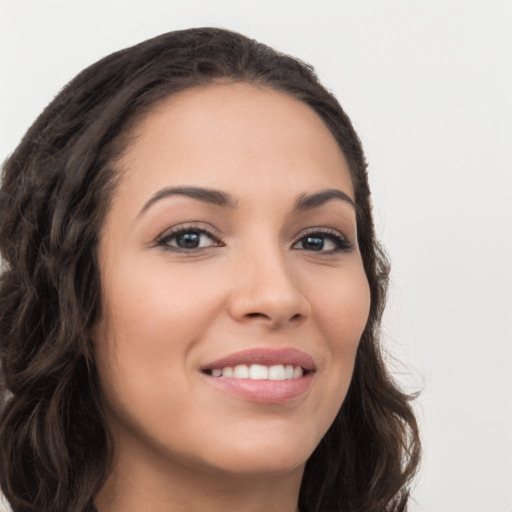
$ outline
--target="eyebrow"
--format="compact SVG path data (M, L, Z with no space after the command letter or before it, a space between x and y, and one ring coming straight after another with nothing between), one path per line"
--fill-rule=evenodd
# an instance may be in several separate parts
M152 196L144 205L139 213L139 216L146 212L150 207L158 201L173 195L185 196L205 202L216 206L234 208L237 206L237 202L233 197L226 193L217 190L200 187L185 186L187 187L174 187L161 189Z
M316 193L310 194L302 194L296 202L293 211L296 212L302 212L322 206L327 202L333 199L337 199L345 202L349 204L355 209L355 202L345 193L337 189L326 189Z
M167 197L175 195L184 196L199 200L216 206L232 208L236 208L238 203L237 200L227 193L212 189L200 187L187 186L185 187L171 187L162 189L155 193L144 205L138 215L139 217L143 214L155 203ZM336 189L327 189L316 193L310 194L302 194L297 200L293 209L294 212L301 212L320 207L330 200L337 199L346 202L355 208L355 203L349 196L340 190Z

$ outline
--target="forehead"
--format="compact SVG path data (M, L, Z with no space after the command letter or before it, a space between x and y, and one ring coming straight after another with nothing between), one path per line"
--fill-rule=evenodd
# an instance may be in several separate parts
M123 183L139 195L153 193L159 187L173 185L195 185L216 188L229 188L234 193L261 190L266 187L277 188L341 188L353 198L353 192L347 163L335 139L318 114L307 105L286 93L245 83L230 83L195 87L173 95L161 102L135 126L130 143L119 164Z

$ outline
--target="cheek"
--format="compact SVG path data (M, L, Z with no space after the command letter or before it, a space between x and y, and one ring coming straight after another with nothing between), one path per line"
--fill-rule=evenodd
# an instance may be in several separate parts
M325 339L329 340L333 350L351 351L355 352L368 319L371 299L369 285L362 266L345 274L343 279L333 280L329 286L324 293L320 294L317 306L319 328L323 331ZM340 282L333 287L332 282Z
M194 273L182 268L176 269L164 264L156 265L139 265L133 263L125 265L126 271L122 267L118 267L114 276L104 286L109 292L105 299L106 305L105 318L109 319L109 326L116 339L124 345L134 349L138 347L145 351L158 347L172 354L187 348L183 341L192 342L202 331L213 315L217 307L218 287L211 276L203 276L196 266Z
M104 280L104 289L108 290L104 298L103 319L94 331L97 361L106 396L116 395L118 400L136 390L146 390L150 397L157 389L167 390L180 384L179 380L189 373L191 360L188 356L214 320L219 308L219 287L197 272L193 276L182 270L172 273L170 267L146 266L132 264L127 265L118 264L116 271Z
M326 380L328 388L325 393L325 399L329 401L328 409L333 413L332 420L344 399L352 378L356 354L361 336L367 323L370 307L370 291L366 276L362 267L346 274L339 286L329 286L328 292L321 295L321 299L316 304L317 317L316 324L326 347L327 360L323 366L328 376Z
M170 272L157 272L153 269L130 276L121 272L107 283L109 293L105 300L104 323L98 327L96 339L96 357L108 421L114 435L128 431L138 439L144 438L151 443L160 440L167 440L166 445L180 445L184 442L180 436L183 431L181 416L201 418L200 402L194 397L193 378L194 347L200 343L205 331L213 321L219 304L218 291L204 283L201 289L197 281L191 282L189 276L182 272L167 277Z

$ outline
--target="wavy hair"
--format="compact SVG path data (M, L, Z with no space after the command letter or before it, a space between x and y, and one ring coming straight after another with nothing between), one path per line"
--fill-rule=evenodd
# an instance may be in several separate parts
M162 100L178 91L219 81L246 82L286 92L313 108L332 132L348 162L354 187L359 246L371 293L370 315L357 352L353 377L346 399L329 430L307 462L298 501L301 512L405 512L420 453L418 429L408 396L398 389L385 365L377 338L385 301L389 266L374 234L366 163L360 141L349 119L333 95L322 86L310 66L241 35L219 28L199 28L168 33L108 56L83 71L67 85L38 118L3 167L3 179L0 190L0 246L3 268L0 278L0 358L1 362L0 485L14 512L84 512L93 510L92 499L106 480L112 460L112 443L105 423L91 339L88 334L101 309L101 288L97 252L98 236L116 184L116 161L129 143L130 128Z

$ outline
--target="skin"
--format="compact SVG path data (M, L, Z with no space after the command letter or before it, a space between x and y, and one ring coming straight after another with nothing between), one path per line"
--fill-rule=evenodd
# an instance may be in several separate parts
M95 500L99 512L137 511L167 512L196 511L295 512L304 464L329 427L342 404L351 379L358 343L368 318L370 294L357 243L357 232L354 206L342 198L331 198L319 206L295 212L294 207L300 196L334 188L353 199L353 190L346 161L328 128L310 107L281 92L238 82L190 89L167 98L138 124L131 143L118 165L121 178L101 233L99 255L104 298L102 317L92 332L108 424L114 438L116 455L113 471ZM258 403L219 389L201 370L204 365L235 352L254 348L295 348L310 355L316 365L308 389L299 396L282 403ZM228 193L237 207L216 205L176 193L150 202L157 193L167 187L202 187ZM184 253L169 232L184 225L189 230L205 229L213 235L200 234L200 247ZM305 237L312 230L324 245L322 250L314 250ZM343 249L339 249L333 236L343 237Z

